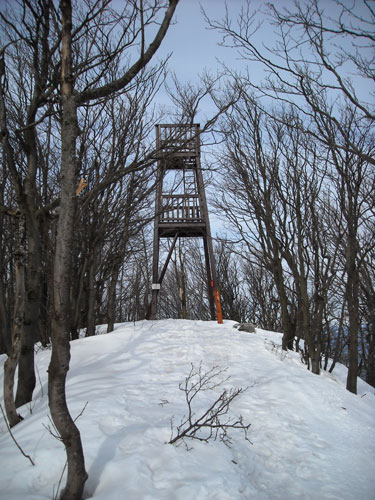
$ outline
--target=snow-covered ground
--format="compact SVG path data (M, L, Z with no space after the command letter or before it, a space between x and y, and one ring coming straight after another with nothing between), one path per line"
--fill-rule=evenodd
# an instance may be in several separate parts
M375 390L359 379L359 395L354 395L345 390L345 368L339 365L332 374L312 375L301 362L298 353L280 351L281 335L257 329L255 334L237 331L230 320L219 326L214 322L166 320L117 325L114 333L73 341L71 366L67 384L68 404L74 418L87 406L76 422L80 428L89 478L85 488L85 497L97 500L222 500L252 499L374 500L375 495ZM38 351L36 359L40 381L36 389L33 403L19 409L25 419L13 429L16 440L35 462L35 467L19 452L6 429L4 421L0 422L0 500L51 500L56 490L66 460L63 445L48 432L47 373L50 351ZM178 388L191 369L191 362L197 368L201 361L204 372L218 365L231 377L223 386L249 388L232 403L232 417L242 415L245 423L251 423L248 442L240 430L230 432L233 442L230 448L218 440L207 443L195 441L178 446L166 444L171 435L171 418L177 425L187 412L184 393ZM195 414L205 411L220 393L219 388L198 394L194 400Z

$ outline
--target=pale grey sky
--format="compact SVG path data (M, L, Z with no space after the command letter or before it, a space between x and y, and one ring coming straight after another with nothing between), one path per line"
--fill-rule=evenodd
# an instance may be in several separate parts
M231 49L218 46L222 36L217 31L209 29L201 11L201 5L211 19L221 20L225 14L225 4L227 4L230 18L234 21L232 25L236 26L236 18L241 8L246 6L247 0L195 0L180 0L176 10L175 23L169 30L158 54L159 58L173 52L169 63L170 70L175 72L181 82L198 82L198 77L205 69L214 73L221 68L218 60L222 61L229 67L240 71L245 69L247 64L252 64L250 69L253 73L254 79L261 79L263 70L261 66L241 60L235 49ZM276 37L271 26L266 21L255 37L259 44L264 43L269 46L274 46ZM319 6L334 19L340 10L334 0L320 0ZM250 10L261 10L267 13L267 0L250 0ZM341 0L346 6L355 5L355 10L361 13L368 12L361 0ZM274 0L275 5L279 8L288 7L293 11L294 0ZM370 83L360 78L359 82L363 89L355 89L368 95L373 89Z
M176 19L176 24L170 27L163 47L166 52L174 51L169 65L183 79L188 80L194 78L206 68L212 70L218 67L216 57L228 59L230 55L228 50L220 47L216 44L221 40L219 34L212 30L207 29L207 25L201 12L200 4L202 4L208 15L214 17L221 17L225 14L224 4L224 0L180 0L177 10ZM243 0L232 0L232 3L238 11L238 4L243 4ZM230 10L234 10L233 5Z
M172 53L168 66L171 71L175 72L179 81L184 82L198 83L200 75L206 70L214 74L222 68L218 60L230 66L240 68L241 64L235 51L217 45L222 37L215 30L209 29L201 10L201 5L209 17L215 19L221 19L225 14L225 0L181 0L176 9L175 22L170 28L158 53L158 57L164 57L168 54ZM228 0L228 7L231 15L235 16L241 7L245 4L245 0ZM199 107L206 117L215 110L202 109L206 106L210 107L207 100ZM158 101L164 104L171 104L163 91L158 97ZM196 120L201 123L205 122L205 117L199 114Z
M210 19L221 20L225 14L225 4L227 3L229 14L235 25L235 20L241 8L246 6L246 0L198 0L180 0L176 10L175 24L171 26L163 43L161 54L165 54L172 51L173 53L169 67L175 71L181 79L193 79L205 69L214 71L221 66L216 61L218 59L239 69L244 63L240 61L238 55L235 50L218 46L222 36L216 31L209 29L201 11L201 5ZM266 0L251 0L251 11L261 9L266 10ZM293 5L294 0L277 0L277 6ZM272 33L268 34L272 40Z

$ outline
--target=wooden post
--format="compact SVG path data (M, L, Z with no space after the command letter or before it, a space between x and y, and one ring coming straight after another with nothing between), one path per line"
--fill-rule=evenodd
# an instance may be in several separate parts
M159 254L160 247L159 242L159 232L158 230L162 207L162 191L163 169L160 161L158 163L156 188L155 209L154 230L153 249L153 264L152 287L151 310L151 319L155 320L157 315L157 309L158 295L160 287L158 280ZM158 130L158 125L157 127L157 150L160 150L160 142ZM147 314L147 319L149 319L149 311Z

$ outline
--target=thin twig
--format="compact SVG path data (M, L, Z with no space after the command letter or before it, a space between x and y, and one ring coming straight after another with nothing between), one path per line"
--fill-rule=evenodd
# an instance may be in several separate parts
M86 401L86 402L80 413L74 418L74 422L76 422L78 418L80 418L83 414L88 404L88 401Z
M6 418L4 412L2 405L0 403L0 408L5 422L9 433L13 440L16 445L22 454L27 458L28 458L32 465L35 466L35 464L30 456L23 451L23 450L16 440L9 426Z
M53 486L53 500L58 500L59 493L61 486L61 484L63 477L65 471L67 466L67 460L64 465L63 469L61 473L57 487L56 494L54 492L54 487L56 486Z

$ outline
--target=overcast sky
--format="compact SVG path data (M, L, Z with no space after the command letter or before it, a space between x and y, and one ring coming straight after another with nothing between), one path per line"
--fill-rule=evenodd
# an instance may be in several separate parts
M176 10L175 19L175 24L171 26L162 45L160 54L173 53L169 66L176 72L181 79L193 79L206 68L213 71L221 66L217 63L217 59L223 60L227 64L239 68L244 63L239 61L238 56L234 50L218 46L222 36L215 30L209 29L201 11L201 5L210 19L221 20L225 14L225 3L227 3L230 17L234 22L240 10L247 4L246 0L198 0L180 0ZM251 11L261 9L266 11L266 0L251 0ZM288 5L293 6L294 0L277 0L277 7ZM268 43L273 38L272 33L267 32Z
M213 30L209 29L201 11L201 5L212 19L221 19L225 13L225 0L180 0L176 10L174 25L170 27L161 47L158 52L158 58L163 58L172 53L168 66L169 70L175 73L180 82L198 83L200 74L207 70L214 75L221 67L218 59L232 67L236 62L237 56L234 51L219 46L220 34ZM198 113L196 122L204 123L206 117L213 112L213 108L209 111L209 104L206 100L199 108L203 113ZM234 15L245 2L245 0L229 0L231 15ZM158 96L157 101L162 104L171 105L170 99L162 90Z
M179 81L198 81L198 76L205 69L215 73L220 67L218 60L222 61L232 69L242 70L246 67L246 63L240 60L236 50L218 46L222 36L215 30L209 29L201 11L201 5L210 19L221 20L225 14L225 4L227 3L230 18L234 21L232 25L236 26L236 18L241 8L247 5L247 0L194 0L180 0L176 10L175 19L175 24L171 26L157 56L163 57L172 52L171 58L169 62L169 68L176 73ZM269 46L275 45L276 36L267 21L254 37L258 44L264 43ZM335 0L320 0L319 5L325 13L335 18L339 14ZM355 5L356 12L367 17L368 11L361 0L342 0L345 5ZM267 12L267 0L250 0L251 10L260 10ZM289 7L293 11L294 0L274 0L275 5L279 8ZM254 64L254 78L261 77L261 67ZM372 84L361 79L360 84L364 86L364 90L368 91L367 86ZM259 20L267 16L257 16Z
M170 63L170 67L177 73L180 78L189 80L190 78L194 78L206 68L211 70L218 67L216 60L217 57L228 60L230 56L228 49L221 48L217 44L220 39L219 34L213 30L209 30L202 14L200 5L202 5L209 16L215 18L222 18L225 12L225 0L180 0L175 18L177 22L170 29L164 42L163 48L165 52L174 51ZM239 5L245 3L241 0L232 0L230 9L238 11Z
M240 60L236 50L219 46L221 35L217 30L209 29L201 10L202 6L209 19L220 21L225 15L225 4L227 4L229 15L235 27L237 17L241 9L247 4L246 0L195 0L180 0L176 10L175 23L170 27L157 56L163 58L168 54L172 53L168 66L171 71L175 72L179 81L184 82L198 82L200 74L206 70L214 74L222 68L220 61L226 64L229 68L241 71L246 67L246 63ZM272 45L274 38L268 27L266 33L261 29L255 36L259 43L264 41ZM251 0L251 11L262 9L267 11L266 0ZM205 100L200 109L207 118L213 110ZM293 6L294 0L277 0L277 6ZM169 101L162 91L158 97L159 102L165 104ZM258 64L254 78L261 77L261 68ZM197 118L202 124L205 120L204 116L200 113ZM205 111L204 106L208 106Z

